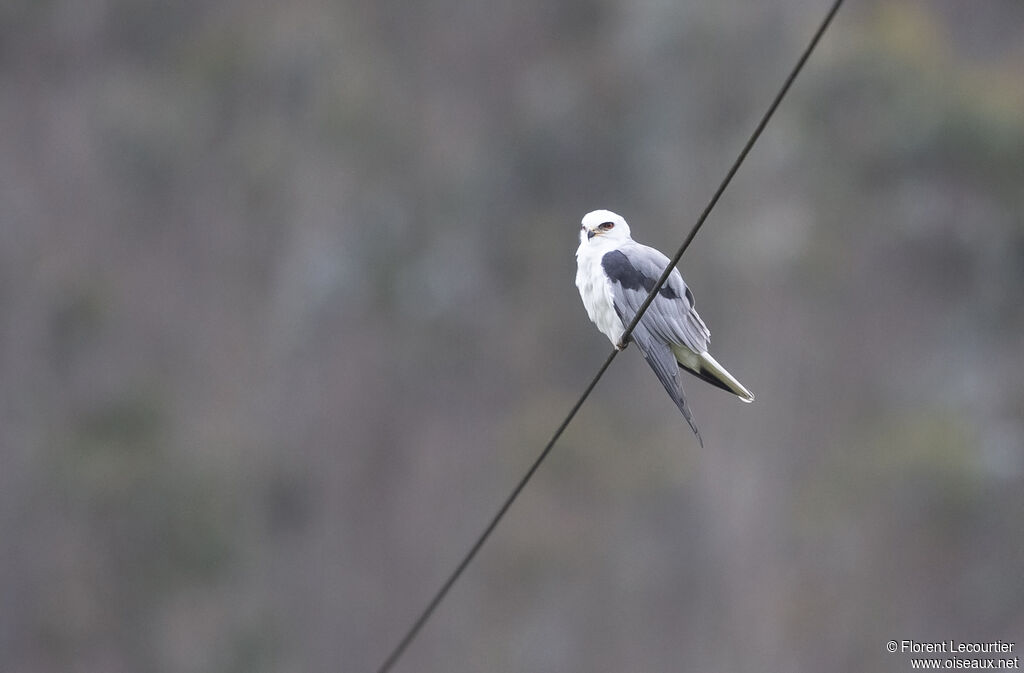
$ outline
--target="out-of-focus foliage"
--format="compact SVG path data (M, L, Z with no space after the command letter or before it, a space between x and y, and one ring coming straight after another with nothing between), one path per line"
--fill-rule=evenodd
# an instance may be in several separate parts
M361 671L375 668L475 538L610 348L586 319L572 283L578 220L599 206L623 212L640 240L669 251L678 246L826 7L814 2L376 2L297 0L288 3L16 0L0 9L0 671L16 673L155 671ZM695 380L687 387L707 444L703 451L634 351L618 359L560 444L402 662L403 671L866 671L910 665L883 650L887 639L1019 640L1024 626L1024 90L1024 6L1019 1L881 0L849 4L681 265L713 334L715 355L759 396L749 408Z

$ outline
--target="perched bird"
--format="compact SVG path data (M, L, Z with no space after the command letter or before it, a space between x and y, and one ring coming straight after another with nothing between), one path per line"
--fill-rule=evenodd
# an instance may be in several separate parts
M626 328L671 260L656 249L636 243L624 218L608 210L594 210L583 217L576 257L578 265L576 283L589 318L617 349L627 345L620 342ZM744 402L752 402L755 396L713 358L708 351L710 332L694 308L694 298L677 269L673 270L632 332L631 337L689 424L702 446L703 442L685 398L680 375L680 367L703 380L736 395Z

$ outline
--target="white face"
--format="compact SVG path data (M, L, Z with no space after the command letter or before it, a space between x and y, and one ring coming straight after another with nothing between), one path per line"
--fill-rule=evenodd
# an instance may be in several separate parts
M627 223L619 214L606 210L595 210L584 216L581 223L580 238L581 244L598 244L606 242L624 242L630 238L630 231Z

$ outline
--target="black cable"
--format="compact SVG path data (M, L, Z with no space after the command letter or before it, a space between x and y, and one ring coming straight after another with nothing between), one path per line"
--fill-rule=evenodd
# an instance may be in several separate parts
M421 614L379 669L377 673L387 673L398 659L471 561L546 457L605 372L619 351L617 349L612 351L542 451L506 499L481 535Z
M541 452L501 506L498 511L461 561L434 596L413 624L378 669L376 673L388 673L471 562L553 447L619 352L617 347L608 356ZM842 4L844 0L836 0L753 132L688 235L626 328L619 346L623 348L639 321L715 206L778 107Z
M627 325L620 342L620 347L624 347L629 337L658 292L667 279L719 200L722 195L790 88L842 4L844 0L836 0L830 9L758 124L688 235L636 313L632 321Z

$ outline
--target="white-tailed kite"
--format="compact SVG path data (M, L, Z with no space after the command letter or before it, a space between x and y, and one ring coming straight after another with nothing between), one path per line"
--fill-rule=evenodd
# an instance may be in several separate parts
M578 265L576 283L589 318L616 348L624 348L620 341L624 331L670 261L659 250L633 242L627 222L618 214L605 210L596 210L583 217L579 244L576 254ZM680 377L680 368L709 383L736 395L745 402L753 402L754 396L707 352L711 333L694 308L694 298L677 269L674 269L632 332L631 337L689 424L702 446L703 442L686 401Z

